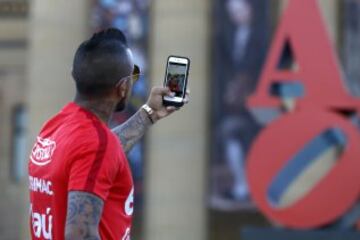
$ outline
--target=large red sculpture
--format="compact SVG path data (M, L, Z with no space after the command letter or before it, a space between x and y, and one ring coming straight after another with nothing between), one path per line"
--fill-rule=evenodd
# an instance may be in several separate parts
M270 219L288 227L302 229L316 228L336 221L346 214L359 199L360 191L360 137L359 130L352 120L360 108L360 102L349 94L344 85L341 71L334 50L330 41L316 0L290 0L278 28L259 82L256 92L248 101L248 107L256 112L263 110L274 109L281 114L271 122L259 135L254 143L248 156L247 175L253 199L262 212ZM342 149L335 164L304 196L285 206L280 206L276 203L292 184L313 162L311 162L329 148L336 146ZM291 99L295 102L295 109L290 112L282 112L284 98ZM282 67L281 63L284 52L290 53L292 60L291 66Z

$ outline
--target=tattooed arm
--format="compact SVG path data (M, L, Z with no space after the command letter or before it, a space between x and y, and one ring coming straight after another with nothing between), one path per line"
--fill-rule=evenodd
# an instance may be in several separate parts
M150 116L144 111L146 110L141 109L136 113L127 121L123 124L117 127L112 130L118 137L122 143L124 151L128 153L134 145L143 136L146 131L152 124L165 117L169 115L177 109L173 107L165 107L162 100L163 96L172 94L168 88L159 87L155 87L151 90L149 98L146 104L153 109L154 113ZM186 98L185 103L189 100Z
M98 231L98 227L100 220L102 212L103 206L103 200L92 194L87 193L83 192L73 191L68 192L68 202L66 223L65 230L65 240L100 240L100 236Z
M124 152L128 153L134 145L144 134L151 124L152 124L150 119L145 110L141 109L133 115L130 119L121 125L113 129L112 131L117 135L121 142L123 146Z

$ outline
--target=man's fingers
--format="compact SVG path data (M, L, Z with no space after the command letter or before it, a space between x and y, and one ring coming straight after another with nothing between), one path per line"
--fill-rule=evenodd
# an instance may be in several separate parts
M184 100L183 98L183 102L186 104L189 103L190 99L190 90L186 90L186 94Z
M178 111L180 108L173 106L169 106L167 107L166 108L167 112L171 112L169 113L176 111Z
M152 88L152 93L156 95L160 95L164 96L172 94L171 93L170 89L166 87L156 87Z
M187 104L189 103L189 97L187 94L183 100L184 103Z

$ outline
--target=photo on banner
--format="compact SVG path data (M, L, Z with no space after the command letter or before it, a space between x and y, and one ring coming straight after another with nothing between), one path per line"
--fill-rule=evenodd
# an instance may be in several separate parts
M343 12L342 16L343 16L342 22L343 26L340 33L343 37L342 41L343 45L342 50L342 57L344 69L346 77L346 82L347 86L351 93L355 96L360 96L360 73L359 69L360 63L360 0L344 0Z
M213 21L214 25L212 36L213 47L212 58L212 112L211 159L209 178L210 183L209 190L209 202L210 208L227 211L253 208L246 179L245 166L247 154L254 139L261 128L249 111L246 106L247 99L254 91L257 84L266 55L267 48L269 44L270 24L270 1L256 0L213 0Z
M140 79L134 84L131 98L128 106L123 112L114 114L111 123L111 128L124 122L138 110L146 100L148 95L148 55L149 21L149 10L150 0L93 0L93 5L91 14L92 30L94 32L111 27L117 28L124 32L134 56L134 62L140 67L141 73ZM133 175L135 188L135 213L142 208L143 190L143 171L144 149L144 141L139 142L141 143L136 144L128 155Z

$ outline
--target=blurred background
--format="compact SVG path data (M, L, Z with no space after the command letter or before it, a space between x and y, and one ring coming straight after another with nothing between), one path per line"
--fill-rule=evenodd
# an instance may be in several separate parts
M205 240L225 240L240 239L240 230L244 225L271 226L251 200L244 170L248 150L261 128L245 106L245 101L254 91L280 16L287 0L78 0L74 1L16 0L0 0L0 200L0 240L28 239L28 199L27 159L30 147L43 122L58 111L65 104L73 99L74 85L70 74L73 55L78 45L95 31L112 26L123 30L127 35L137 63L145 74L134 87L131 103L126 112L114 115L111 125L122 123L144 103L151 86L163 84L166 60L169 55L188 56L191 60L189 87L191 91L191 101L185 108L153 127L142 142L133 149L129 156L135 181L136 197L133 239L170 240L174 239ZM322 13L345 74L347 86L356 97L360 93L360 0L319 0Z

